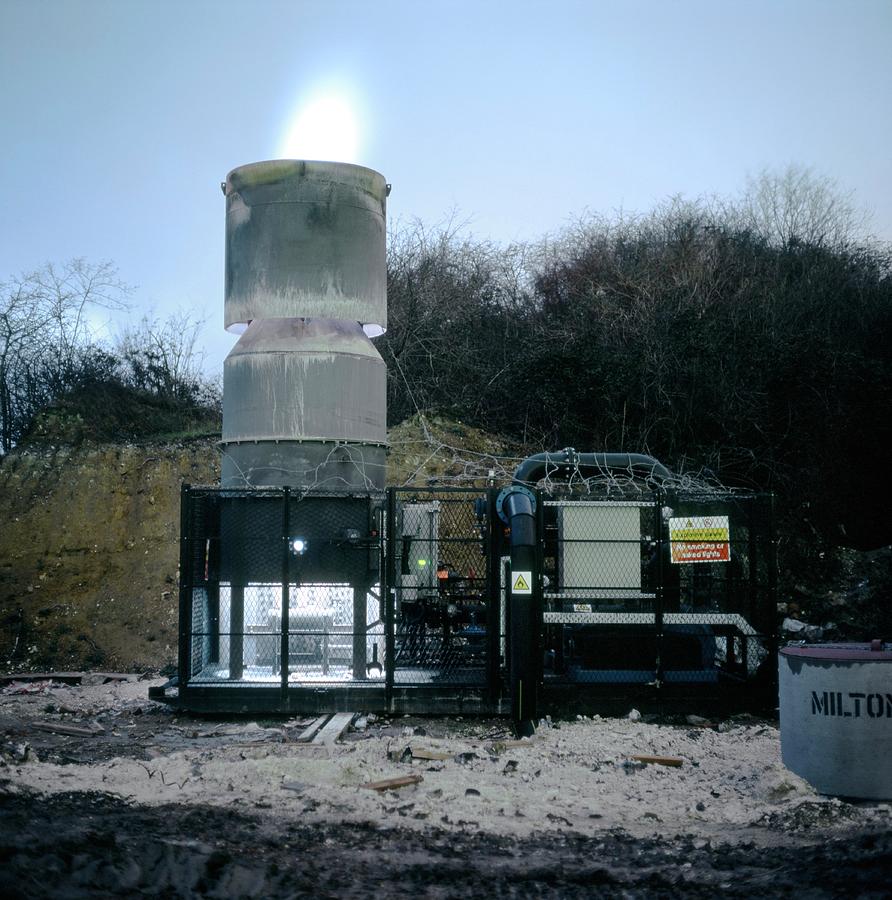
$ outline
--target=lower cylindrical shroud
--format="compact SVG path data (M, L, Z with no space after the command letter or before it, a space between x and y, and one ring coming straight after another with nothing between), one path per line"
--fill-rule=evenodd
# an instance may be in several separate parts
M386 370L384 362L358 323L330 319L256 319L247 329L224 363L222 486L285 486L324 491L380 490L384 488L386 437Z

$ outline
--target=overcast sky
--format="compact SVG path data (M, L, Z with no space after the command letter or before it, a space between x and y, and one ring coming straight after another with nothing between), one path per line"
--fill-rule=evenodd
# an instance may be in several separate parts
M0 148L3 182L0 216L0 280L50 261L112 259L135 289L136 315L150 308L162 316L180 306L207 316L206 342L210 367L219 369L233 339L222 328L224 202L219 183L237 165L281 156L338 157L380 170L394 187L387 207L392 224L416 218L433 225L456 211L475 235L502 241L539 237L586 211L645 211L668 195L736 194L749 174L795 162L835 179L873 214L873 229L882 239L892 240L892 0L792 0L772 2L707 0L444 2L417 0L250 0L0 0Z

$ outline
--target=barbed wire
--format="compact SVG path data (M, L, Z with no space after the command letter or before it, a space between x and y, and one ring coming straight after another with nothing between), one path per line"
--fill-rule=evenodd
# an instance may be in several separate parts
M577 468L568 475L566 465L545 461L543 474L535 484L549 494L570 493L608 497L612 495L627 496L648 493L657 487L683 494L724 495L745 492L723 484L707 467L661 477L639 465L629 465L621 469L603 467L594 474L584 474ZM395 441L392 446L404 449L414 445L428 454L402 482L402 486L412 486L418 483L419 476L423 476L426 486L441 485L469 486L484 481L506 484L512 481L518 467L527 457L494 454L458 447L435 436L422 413L417 415L424 437ZM437 457L446 472L424 475L427 464Z
M484 481L489 484L510 483L518 467L527 457L507 456L473 451L452 445L435 436L417 402L408 379L397 356L394 364L415 410L415 417L419 423L423 438L406 441L393 441L391 448L415 444L427 450L427 455L404 480L401 486L413 486L430 461L439 456L447 472L427 475L424 480L426 486L472 486ZM657 479L652 471L642 479L639 466L637 474L631 463L624 471L606 467L595 475L583 475L578 469L565 477L566 467L546 464L545 476L540 481L541 487L549 493L575 492L601 496L639 494L660 487L682 493L710 495L728 495L737 491L722 484L714 474L705 467L693 472L672 473L670 477ZM563 474L560 479L552 478L559 470Z
M472 450L452 444L436 436L425 416L420 413L417 417L422 436L395 440L390 445L391 456L406 458L413 447L421 458L399 482L400 487L475 486L507 484L514 480L515 471L527 457ZM706 468L663 476L638 464L619 468L605 466L593 474L584 473L577 468L567 473L567 465L544 461L544 473L534 484L549 494L575 494L608 498L636 496L652 493L657 488L683 494L714 496L747 493L721 483L712 471ZM339 443L333 445L324 458L312 468L273 466L242 468L236 458L224 447L223 452L245 488L256 487L255 477L277 471L284 479L293 480L300 495L339 490L378 492L384 479L374 475L388 472L388 464L367 459L358 445ZM349 463L352 476L339 475L330 470L334 463ZM440 471L432 472L430 466L435 460Z
M266 465L262 466L254 466L244 469L226 447L222 447L222 454L235 469L242 483L239 487L251 488L262 487L255 480L262 472L266 477L269 473L276 472L293 482L296 489L295 499L299 500L311 493L321 493L337 489L375 493L381 490L375 480L369 476L369 469L386 469L385 464L366 460L363 456L358 462L354 455L357 450L356 445L339 443L332 445L324 459L311 468L304 468ZM344 476L328 472L322 477L323 471L332 464L347 462L359 476L359 486L356 481ZM339 454L339 458L334 458L335 454ZM345 453L348 459L342 458Z

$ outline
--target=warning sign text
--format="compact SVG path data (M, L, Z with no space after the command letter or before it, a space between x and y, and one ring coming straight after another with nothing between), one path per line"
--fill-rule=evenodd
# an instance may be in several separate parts
M705 517L687 517L669 518L669 532L672 563L678 564L693 563L726 562L730 560L730 546L729 521L727 516L709 516Z

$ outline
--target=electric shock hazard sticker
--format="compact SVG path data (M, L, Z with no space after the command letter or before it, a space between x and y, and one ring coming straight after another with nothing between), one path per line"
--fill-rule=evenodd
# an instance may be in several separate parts
M532 595L532 571L518 571L512 573L512 594Z

